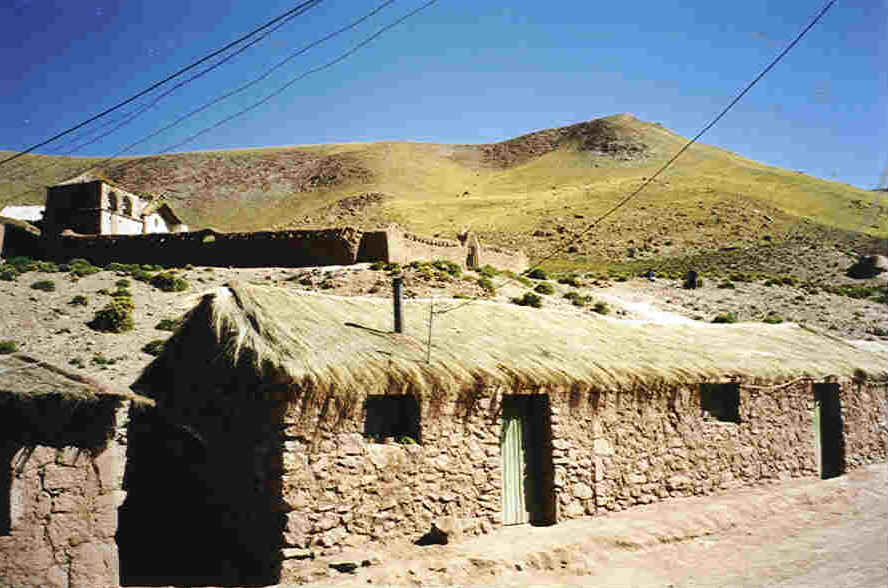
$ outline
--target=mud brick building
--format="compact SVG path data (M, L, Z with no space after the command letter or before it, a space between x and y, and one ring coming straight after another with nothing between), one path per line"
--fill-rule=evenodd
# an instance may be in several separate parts
M123 583L133 585L256 585L305 580L326 557L396 541L418 540L436 526L454 535L478 534L511 524L546 525L682 496L698 495L798 476L832 476L885 457L886 357L790 324L668 325L618 320L578 311L548 311L480 301L435 318L428 347L428 301L404 300L404 333L392 333L392 303L382 299L333 297L278 288L234 283L205 296L132 388L156 402L156 410L135 413L130 422L127 491L118 529Z

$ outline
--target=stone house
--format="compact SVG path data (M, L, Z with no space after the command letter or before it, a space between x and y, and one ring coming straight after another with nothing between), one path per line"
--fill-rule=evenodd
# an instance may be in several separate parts
M181 221L167 204L157 201L148 201L104 180L89 180L85 177L47 188L46 204L43 230L45 235L54 236L67 230L86 235L136 235L152 233L174 233L187 231L188 227Z
M0 585L21 588L108 588L118 586L118 552L114 537L117 530L117 510L123 500L122 480L125 460L126 420L130 404L149 405L149 401L126 391L114 391L99 383L23 354L0 355Z
M579 312L541 310L483 301L435 317L429 338L429 301L404 300L404 333L392 333L392 302L376 298L344 298L235 282L204 296L132 388L156 401L156 409L130 420L127 498L120 519L121 560L140 574L122 578L126 584L256 585L305 580L328 559L386 543L478 534L509 524L545 525L647 503L800 476L831 476L886 457L884 422L888 354L863 349L794 325L650 324Z

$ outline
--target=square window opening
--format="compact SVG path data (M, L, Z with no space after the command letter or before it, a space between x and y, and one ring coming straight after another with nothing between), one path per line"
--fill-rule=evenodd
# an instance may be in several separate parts
M386 438L392 438L395 442L407 444L414 443L421 444L420 431L420 416L419 403L414 395L369 395L365 402L364 436L373 442L383 443Z
M739 402L739 385L731 383L721 384L706 383L699 386L701 414L704 418L708 416L721 422L740 423Z

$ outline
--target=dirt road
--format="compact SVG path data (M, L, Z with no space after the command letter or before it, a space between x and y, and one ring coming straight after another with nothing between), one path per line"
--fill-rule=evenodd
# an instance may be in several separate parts
M442 586L565 586L659 588L771 587L790 588L872 588L888 586L888 488L885 464L876 464L832 480L793 480L762 488L746 489L719 496L676 500L606 516L572 521L548 528L512 527L454 545L417 548L382 555L382 564L360 569L356 575L337 575L322 582L326 586Z

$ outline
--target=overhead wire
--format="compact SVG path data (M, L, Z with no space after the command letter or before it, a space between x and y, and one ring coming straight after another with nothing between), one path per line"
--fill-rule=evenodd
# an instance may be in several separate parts
M244 91L268 77L272 73L296 57L333 38L356 27L396 1L386 0L367 14L294 52L267 70L263 74L231 91L227 92L195 109L179 117L173 121L121 149L108 158L88 165L68 174L75 177L92 169L104 166L147 141L177 126L191 117L228 98ZM160 151L120 164L128 166L161 154L167 153L190 142L203 135L258 107L278 95L297 82L313 74L330 68L352 55L389 30L421 11L433 5L439 0L431 0L383 27L347 51L322 65L303 72L260 100L182 140ZM26 194L37 188L33 187L19 194Z
M276 31L315 6L315 3L300 9L296 9L289 15L248 42L206 68L178 83L156 96L148 104L141 104L139 108L125 115L122 120L118 119L112 128L77 145L58 155L69 155L101 140L127 125L155 106L162 100L174 92L224 65L260 42ZM33 173L40 173L52 167L60 166L64 161L54 161ZM107 123L101 126L108 126ZM324 0L314 0L318 2Z
M248 39L281 21L290 17L290 15L307 7L306 9L314 8L325 0L307 0L235 40L182 68L117 104L49 138L13 155L0 160L1 166L73 132L115 111L158 88L176 78L238 45Z
M589 224L586 228L571 240L575 241L581 238L607 218L619 210L634 198L649 185L673 163L704 134L720 120L769 72L782 60L821 19L831 7L835 4L836 0L830 0L825 5L802 31L734 98L722 109L720 113L690 140L652 175L645 180L639 187ZM532 271L561 252L562 248L557 248L548 255L533 264L527 271ZM438 311L437 314L445 314L464 307L477 301L470 300L450 308ZM506 283L502 282L500 286Z

